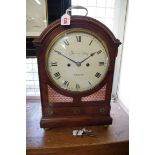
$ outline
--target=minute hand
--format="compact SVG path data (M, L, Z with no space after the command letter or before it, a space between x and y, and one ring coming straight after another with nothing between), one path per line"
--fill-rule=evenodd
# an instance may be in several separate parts
M76 65L77 63L77 62L69 58L60 52L55 50L54 51L60 55L61 55L71 61L75 63Z
M95 55L96 52L91 53L87 58L86 58L79 63L82 63L91 57Z

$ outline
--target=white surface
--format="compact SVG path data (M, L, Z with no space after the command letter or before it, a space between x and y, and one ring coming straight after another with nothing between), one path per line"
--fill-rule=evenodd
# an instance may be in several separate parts
M112 97L115 98L119 97L118 94L119 85L120 75L121 65L123 50L124 39L124 35L126 20L127 10L128 0L116 0L115 2L114 19L114 26L115 24L114 28L113 32L114 32L116 38L119 39L122 44L119 46L118 50L118 54L116 58L114 74L113 87L112 93Z
M33 97L38 96L39 98L40 94L39 84L38 77L38 72L37 59L35 58L28 58L30 59L26 59L26 94L27 98L29 97Z
M46 0L26 0L26 36L39 36L43 30L47 27L47 23L46 10Z
M121 73L120 86L119 95L120 93L120 98L125 105L129 107L130 125L130 154L143 155L154 155L155 153L154 145L155 129L155 125L154 121L155 115L155 58L155 38L154 40L155 34L155 2L150 0L146 1L136 0L130 0L128 14L128 18L126 30L125 40Z

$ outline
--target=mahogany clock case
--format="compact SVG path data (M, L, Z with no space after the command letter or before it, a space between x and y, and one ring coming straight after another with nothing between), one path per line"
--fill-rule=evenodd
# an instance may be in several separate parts
M121 43L105 25L94 19L89 17L83 16L71 16L71 25L67 26L61 26L60 19L55 21L46 28L42 33L39 38L35 39L34 43L38 50L38 68L40 88L42 111L41 127L46 128L60 127L67 126L76 126L97 125L108 125L112 123L112 119L110 116L110 110L111 108L110 106L112 87L114 70L116 55L117 57L118 47ZM50 79L47 73L46 68L46 52L50 43L56 36L65 31L71 29L75 29L79 29L81 28L90 31L94 33L102 39L106 45L108 49L110 61L109 67L106 76L98 86L91 90L79 93L74 93L65 91L56 87L54 83ZM62 101L52 102L49 101L49 86L54 92L66 97L72 98L73 100L69 102ZM95 99L87 101L82 101L82 98L90 95L96 93L104 87L106 87L105 92L105 96L104 100L99 100Z

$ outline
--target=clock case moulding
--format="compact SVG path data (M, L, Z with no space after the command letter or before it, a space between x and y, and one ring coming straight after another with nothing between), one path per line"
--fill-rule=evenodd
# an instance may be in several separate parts
M108 125L112 124L112 119L110 115L110 111L111 107L110 105L112 89L115 61L118 51L118 47L121 43L105 25L98 21L90 17L82 16L71 16L71 24L67 26L61 26L61 20L59 19L49 25L42 33L39 38L36 38L33 42L37 48L38 52L37 56L38 64L38 68L40 88L41 99L42 111L42 116L40 124L42 128L48 128L70 126L76 126L99 125ZM46 51L49 45L53 38L54 38L60 33L73 28L80 28L85 29L94 33L100 37L104 41L107 46L109 52L110 62L108 70L106 75L104 79L98 86L91 90L81 93L75 93L67 92L55 86L55 84L51 82L46 70L46 64L45 59L46 55ZM49 102L48 89L49 85L56 93L73 98L73 102ZM81 98L92 94L98 91L105 86L106 85L105 99L100 101L94 99L93 101L82 101Z

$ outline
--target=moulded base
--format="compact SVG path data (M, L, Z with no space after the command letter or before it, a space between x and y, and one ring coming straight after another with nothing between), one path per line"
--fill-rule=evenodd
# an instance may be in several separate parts
M81 126L98 125L108 125L112 124L112 118L109 116L73 116L75 117L71 116L67 116L69 117L62 117L46 118L42 118L40 122L41 129L42 128L49 128L64 127L68 127Z

